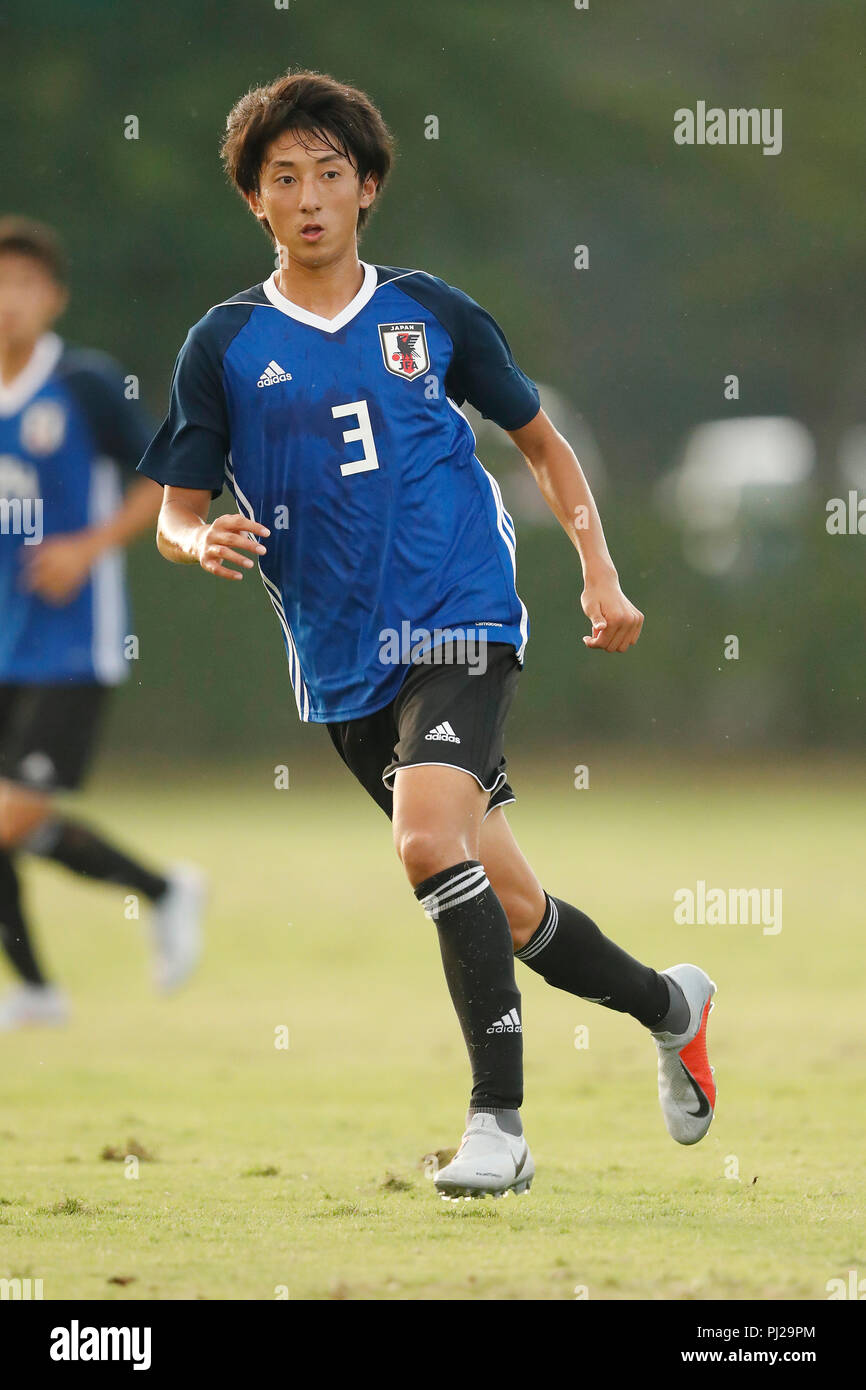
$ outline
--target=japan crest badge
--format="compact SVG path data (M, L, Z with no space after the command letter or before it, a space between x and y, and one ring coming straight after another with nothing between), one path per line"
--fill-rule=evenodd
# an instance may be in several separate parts
M396 375L410 380L422 376L428 371L430 363L424 322L378 324L384 363L388 371Z

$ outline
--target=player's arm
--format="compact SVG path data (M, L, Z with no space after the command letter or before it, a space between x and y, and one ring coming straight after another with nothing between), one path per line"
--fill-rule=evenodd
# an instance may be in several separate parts
M543 496L579 552L584 574L582 608L592 624L592 635L583 639L587 647L616 652L625 651L638 640L644 617L623 593L605 539L597 509L575 453L539 407L539 390L516 364L504 333L489 313L462 292L452 288L443 309L455 349L446 379L447 395L459 406L464 399L507 432L523 454Z
M606 542L600 517L586 478L570 445L556 429L542 409L529 423L508 433L523 455L545 500L579 553L583 571L584 585L581 601L584 612L592 624L592 635L582 639L588 647L614 652L624 652L638 640L645 617L624 594Z
M107 550L126 546L153 523L161 502L161 489L153 480L133 476L119 505L110 517L72 532L48 537L26 557L25 585L49 603L61 605L72 602L91 571ZM126 399L125 380L118 365L102 354L78 351L70 354L63 379L90 431L94 455L112 460L125 472L132 472L148 444L152 431L151 423L136 400Z
M158 485L150 480L142 478L135 481L129 488L116 512L103 523L66 534L46 538L26 556L25 587L49 603L63 605L71 601L79 591L93 567L107 550L125 545L151 525L159 509L161 490Z
M229 422L222 377L222 354L234 328L225 337L225 329L206 316L188 335L176 361L172 379L168 414L137 467L139 471L163 484L163 499L157 526L157 546L163 557L175 564L198 564L208 573L235 581L256 562L250 557L267 553L261 541L271 534L265 526L235 512L208 520L211 502L222 493L231 445Z
M237 513L221 514L212 523L207 520L213 493L209 490L166 485L157 527L157 546L162 556L173 563L188 564L198 563L207 573L234 580L243 579L242 572L228 567L229 562L245 569L252 568L255 562L245 552L260 556L267 552L257 537L266 538L270 535L268 528Z

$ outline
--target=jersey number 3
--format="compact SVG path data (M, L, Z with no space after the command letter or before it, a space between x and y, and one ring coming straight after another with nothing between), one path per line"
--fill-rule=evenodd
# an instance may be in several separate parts
M345 443L361 441L363 448L363 458L341 465L341 474L345 476L378 469L379 464L366 400L362 400L331 407L334 419L354 414L358 420L358 427L343 431L342 437Z

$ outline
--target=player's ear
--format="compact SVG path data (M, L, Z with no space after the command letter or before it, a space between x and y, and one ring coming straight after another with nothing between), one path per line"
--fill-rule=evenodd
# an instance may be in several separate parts
M54 299L54 307L52 315L52 322L60 318L65 312L68 306L69 298L69 292L66 286L57 284Z
M254 216L261 221L265 219L265 213L260 194L257 189L243 194Z
M360 207L365 208L369 207L372 203L378 191L378 184L375 176L371 174L363 182L361 186Z

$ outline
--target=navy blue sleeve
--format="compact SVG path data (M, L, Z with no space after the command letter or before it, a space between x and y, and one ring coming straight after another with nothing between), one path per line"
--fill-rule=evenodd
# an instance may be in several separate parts
M72 348L66 351L61 361L58 374L84 414L96 450L130 472L134 471L153 433L153 425L137 399L127 399L126 383L120 368L111 358L101 353Z
M505 430L515 430L530 422L538 412L540 403L537 387L515 362L504 333L491 315L461 290L426 272L383 266L377 268L381 284L393 280L398 289L434 313L451 338L454 351L444 384L446 394L460 406L466 401Z
M537 386L520 368L515 361L504 333L491 315L463 292L452 288L457 310L454 320L455 335L453 329L454 355L445 382L447 394L459 405L467 401L483 415L509 432L528 424L538 412L540 403Z
M138 471L162 484L210 491L213 498L219 496L223 488L225 464L230 448L230 437L227 410L223 387L220 344L205 318L190 331L176 361L171 382L169 412L138 465Z

